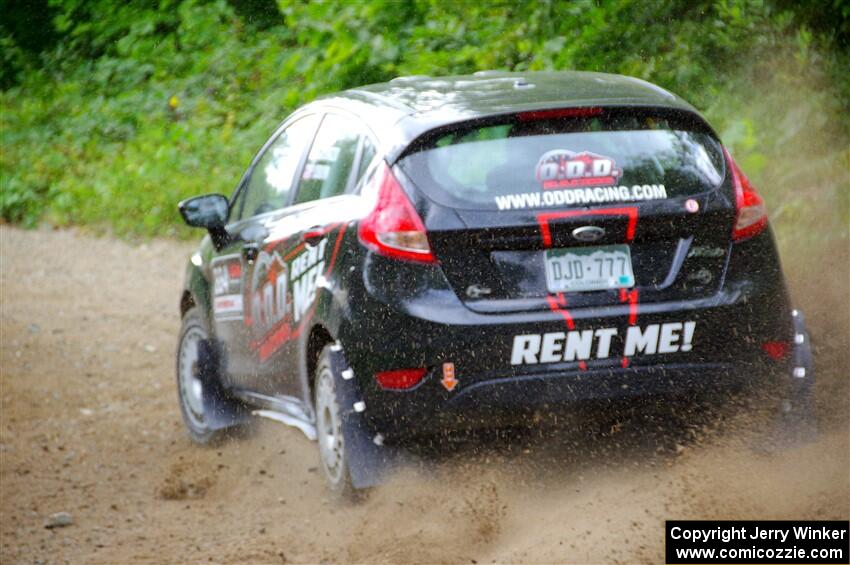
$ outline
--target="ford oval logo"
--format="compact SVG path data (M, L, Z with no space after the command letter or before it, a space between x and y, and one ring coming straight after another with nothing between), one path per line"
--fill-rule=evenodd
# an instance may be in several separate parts
M585 242L591 242L596 241L603 237L605 233L605 229L595 226L583 226L572 230L572 236L576 239Z

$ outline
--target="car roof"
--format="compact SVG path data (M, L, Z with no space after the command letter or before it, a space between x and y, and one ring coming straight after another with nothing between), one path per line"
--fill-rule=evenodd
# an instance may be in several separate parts
M314 108L319 106L344 108L355 113L370 125L391 162L414 139L429 130L458 122L538 109L591 106L627 106L658 107L681 110L700 115L693 107L677 96L662 88L637 78L603 73L571 71L547 72L518 72L482 71L474 74L438 77L426 76L399 77L387 82L358 87L324 97L308 105Z

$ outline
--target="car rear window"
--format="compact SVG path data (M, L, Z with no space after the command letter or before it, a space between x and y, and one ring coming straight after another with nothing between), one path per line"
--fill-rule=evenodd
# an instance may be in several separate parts
M721 146L712 133L695 118L666 116L643 112L605 111L593 109L592 115L547 118L548 111L515 115L505 122L472 126L433 134L417 142L399 162L399 166L416 186L438 202L455 207L512 209L574 205L581 206L614 202L662 199L696 194L718 188L726 174Z

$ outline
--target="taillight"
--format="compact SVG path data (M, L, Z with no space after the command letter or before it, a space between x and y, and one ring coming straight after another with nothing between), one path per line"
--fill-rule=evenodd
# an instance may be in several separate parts
M360 220L358 233L360 241L375 252L388 257L435 264L436 260L431 250L424 224L389 167L383 162L364 191L377 190L375 206L367 216Z
M736 204L736 213L735 224L733 228L732 239L738 241L754 236L763 231L768 222L767 211L764 201L724 147L724 152L731 171Z
M392 390L404 390L412 388L420 382L426 373L426 368L408 368L375 373L375 378L378 383L383 389Z

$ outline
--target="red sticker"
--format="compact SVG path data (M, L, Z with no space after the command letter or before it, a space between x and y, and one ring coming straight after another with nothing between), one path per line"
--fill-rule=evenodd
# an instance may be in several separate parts
M578 153L561 149L547 152L539 160L536 169L536 179L544 189L613 185L617 184L622 173L621 169L617 168L614 159L586 151Z

